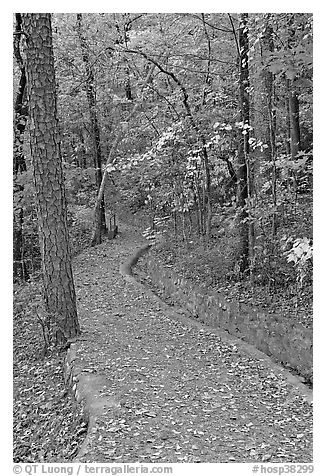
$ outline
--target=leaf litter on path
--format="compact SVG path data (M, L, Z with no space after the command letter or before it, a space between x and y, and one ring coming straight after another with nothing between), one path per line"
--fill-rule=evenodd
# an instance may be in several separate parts
M214 334L168 318L162 306L148 294L130 282L126 282L119 273L119 265L144 243L132 230L126 232L123 239L116 242L108 241L76 258L75 262L77 291L79 296L79 314L84 337L78 344L78 352L87 368L98 368L111 383L110 392L120 403L119 408L101 415L101 420L85 454L79 461L108 462L120 461L127 462L245 462L256 461L283 462L307 462L312 460L312 408L295 391L288 382L277 377L257 360L239 351L235 345L224 342ZM114 444L114 450L107 447L107 435ZM92 280L98 284L84 285Z

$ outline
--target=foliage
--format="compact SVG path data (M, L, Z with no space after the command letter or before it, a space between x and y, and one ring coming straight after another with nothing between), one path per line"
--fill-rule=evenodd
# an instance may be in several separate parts
M297 274L297 279L300 283L301 287L305 278L307 278L307 274L309 273L311 278L312 265L313 249L311 242L311 240L306 237L298 238L293 241L291 249L285 252L287 258L287 262L292 262ZM287 246L289 242L292 242L291 238L285 238L284 246Z
M105 196L108 213L123 211L124 218L140 215L145 227L145 236L163 239L173 236L180 247L183 242L188 248L196 243L214 257L214 248L222 250L221 255L233 257L228 262L226 275L237 277L237 231L241 223L242 210L237 204L237 179L240 136L249 136L249 162L250 196L245 205L248 220L253 231L250 269L254 282L277 282L285 286L298 278L301 283L308 265L300 258L293 266L284 259L281 248L283 234L296 240L303 236L312 239L311 225L312 129L311 99L312 87L312 20L310 14L251 14L248 19L250 86L247 92L252 106L250 124L241 122L236 97L238 92L237 39L235 33L240 23L240 15L211 14L85 14L83 20L89 57L93 69L102 149L106 158L111 157L106 167L108 174ZM86 97L86 80L74 14L56 14L53 18L59 109L72 244L74 255L87 245L92 227L91 209L96 199L94 160L94 147ZM30 170L17 179L25 186L23 195L26 259L37 263L36 223ZM288 109L289 86L296 93L300 104L301 151L294 158L289 150ZM275 120L275 150L272 160L268 139L263 130L267 117L263 110L267 103L264 81L267 73L271 74L273 83L272 114ZM208 218L208 202L211 201L211 237L205 237L205 222ZM137 102L141 105L136 115L129 115ZM151 67L148 83L143 81ZM113 142L120 136L113 151Z

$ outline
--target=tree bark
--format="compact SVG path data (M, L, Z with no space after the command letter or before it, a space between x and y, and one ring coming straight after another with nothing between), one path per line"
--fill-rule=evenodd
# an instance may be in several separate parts
M64 184L57 113L55 73L52 40L51 15L47 13L23 14L23 30L26 37L26 67L30 124L30 142L38 219L45 305L51 324L51 336L56 344L65 344L68 340L77 336L80 330L77 315L75 291L72 270L67 221L67 208Z
M99 125L98 120L96 106L96 98L94 73L90 61L87 42L82 29L82 14L78 13L77 16L77 27L82 53L83 60L86 71L86 92L89 109L91 123L94 148L94 166L96 173L97 194L99 192L102 181L102 157ZM98 233L96 235L96 239L94 245L101 244L102 235L107 232L105 217L105 209L104 196L102 196L100 209L97 218L99 221Z

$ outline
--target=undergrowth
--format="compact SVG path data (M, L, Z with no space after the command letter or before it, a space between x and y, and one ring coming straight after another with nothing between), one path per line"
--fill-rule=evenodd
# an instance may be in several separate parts
M255 307L262 308L270 314L281 314L288 323L297 322L308 328L312 328L312 303L313 295L311 278L306 281L302 285L296 281L293 269L279 250L272 258L268 256L265 262L263 257L258 257L256 266L250 275L240 276L237 268L236 253L236 238L231 236L211 242L208 246L204 246L200 240L193 238L187 242L172 238L166 239L155 246L153 250L165 265L171 266L183 276L195 283L210 289L223 293L227 298L240 301Z
M44 356L44 345L41 326L38 322L33 309L33 305L40 297L40 286L38 282L31 282L27 285L15 284L14 291L13 381L14 387L13 428L14 435L13 454L13 462L18 463L43 462L70 462L76 454L85 436L87 425L83 418L82 407L77 405L73 396L65 385L63 375L64 353L53 349L49 351L47 356Z

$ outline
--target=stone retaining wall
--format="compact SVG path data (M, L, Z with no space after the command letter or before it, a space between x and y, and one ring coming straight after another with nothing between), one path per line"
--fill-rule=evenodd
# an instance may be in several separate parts
M181 277L171 269L163 266L151 256L146 258L147 270L152 281L166 297L170 297L189 311L193 317L208 325L221 328L251 344L277 361L290 367L307 380L312 382L313 368L312 341L312 330L306 328L299 324L291 325L285 321L285 316L270 315L261 310L250 308L242 303L231 302L219 293L205 290L186 279Z

